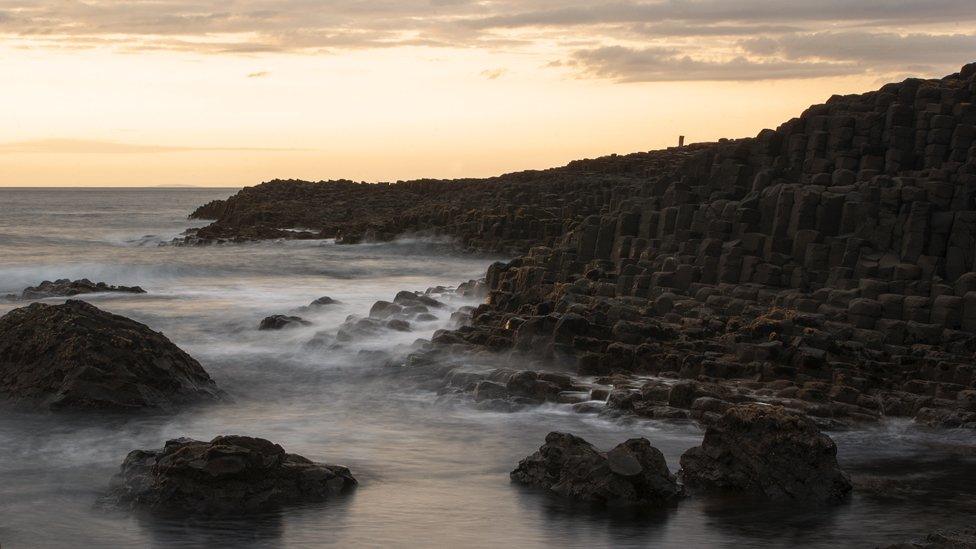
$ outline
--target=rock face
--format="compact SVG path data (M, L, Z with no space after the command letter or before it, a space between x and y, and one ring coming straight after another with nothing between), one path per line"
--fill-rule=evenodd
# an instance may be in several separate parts
M861 95L837 96L756 137L574 162L557 169L516 173L485 180L415 181L394 184L276 181L245 189L227 201L204 209L218 220L198 233L202 239L261 237L287 227L313 227L324 236L352 242L413 232L449 235L467 249L512 253L515 259L490 266L486 275L487 299L464 328L438 338L442 342L534 357L587 375L652 374L702 381L749 380L769 398L788 399L811 416L840 422L901 415L932 425L976 427L976 410L969 395L976 385L976 230L976 65L941 79L910 79ZM652 410L657 404L649 401L636 409Z
M10 397L35 401L52 408L125 410L143 408L166 408L186 402L215 399L220 393L213 381L199 363L159 333L133 320L106 312L82 301L69 300L59 306L36 303L10 311L0 319L0 392Z
M664 505L677 499L683 494L674 477L669 471L663 455L645 439L631 439L606 452L601 452L583 439L567 433L552 432L547 435L545 444L535 453L522 460L511 474L512 481L547 489L561 496L583 501L612 504Z
M720 420L707 429L701 446L690 449L681 457L681 477L686 486L711 491L744 493L776 500L794 500L818 503L831 503L843 500L853 488L849 479L837 464L835 443L821 432L811 420L799 414L772 406L750 404L730 408L722 415Z
M259 325L259 330L279 330L287 328L292 328L311 325L311 323L297 316L277 315L273 315L262 319Z
M321 502L356 487L357 482L346 467L316 463L301 456L287 453L278 445L264 439L241 436L219 436L208 443L184 438L168 441L162 449L153 451L135 450L126 457L111 487L110 499L126 507L194 514L221 515L257 512L295 504Z
M87 279L83 279L72 281L68 279L59 279L55 281L43 281L39 285L26 288L21 295L21 299L40 299L52 297L69 297L83 294L109 292L142 294L147 292L139 286L130 287L109 285L103 282L95 283Z

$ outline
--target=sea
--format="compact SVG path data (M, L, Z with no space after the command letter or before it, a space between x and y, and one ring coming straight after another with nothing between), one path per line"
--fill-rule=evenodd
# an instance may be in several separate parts
M703 431L693 423L623 420L573 412L568 405L547 405L511 413L478 410L468 403L442 399L434 388L405 382L373 359L375 350L402 356L420 339L452 324L448 309L431 323L330 349L305 346L316 332L335 332L348 315L365 316L376 300L391 300L398 291L454 285L484 276L487 266L505 257L461 255L446 241L404 238L393 242L338 246L331 240L294 240L206 246L167 245L186 229L206 223L186 217L196 206L232 195L237 189L158 188L150 189L0 189L0 294L17 293L44 280L81 278L146 288L147 294L95 294L82 297L100 308L138 320L165 335L199 361L229 397L223 402L173 413L126 416L53 413L0 403L0 547L464 547L559 548L586 547L736 548L873 547L909 540L936 529L969 525L976 514L976 441L971 431L926 430L901 419L857 430L832 432L840 462L859 486L848 503L830 507L804 507L692 496L673 508L657 510L609 509L581 506L510 482L509 473L519 460L537 450L550 430L572 432L605 449L632 437L645 437L664 453L673 472L683 451L700 443ZM183 436L207 440L224 433L264 437L312 460L349 466L361 484L353 494L324 503L246 517L157 516L98 504L128 451L158 448L167 440ZM312 326L271 332L256 329L263 316L290 313L324 295L341 303L303 315ZM506 367L519 368L519 358L499 357ZM0 315L23 304L0 301ZM454 307L477 302L457 298Z

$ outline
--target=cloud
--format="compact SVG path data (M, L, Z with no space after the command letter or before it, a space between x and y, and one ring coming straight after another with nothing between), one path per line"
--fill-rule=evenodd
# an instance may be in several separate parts
M976 34L909 34L903 35L886 32L877 33L854 31L839 32L793 33L782 36L750 39L742 42L743 47L751 53L768 56L777 55L792 59L828 59L838 61L854 61L879 66L915 64L943 64L947 62L959 65L976 57Z
M58 154L150 154L207 151L220 151L281 152L311 150L309 149L276 148L224 147L198 147L136 144L94 140L52 138L14 142L0 143L0 154L23 153Z
M507 69L503 68L498 68L481 71L480 75L489 80L495 80L503 76L507 73Z
M915 0L822 0L815 2L800 0L781 0L773 3L768 0L664 0L653 2L566 2L544 9L503 10L498 14L466 21L471 28L512 28L534 26L556 26L631 23L677 22L701 24L726 23L741 23L750 24L776 22L785 22L792 25L827 21L836 22L897 22L909 24L940 22L972 21L976 19L971 0L929 0L922 2ZM535 2L508 2L516 7L527 7Z
M976 11L971 0L693 0L353 0L130 0L123 2L104 0L0 0L0 41L33 48L107 48L125 52L164 50L212 55L334 54L352 50L405 47L466 48L534 54L549 61L556 57L562 69L577 70L576 75L624 82L679 80L745 80L816 77L849 74L901 74L910 64L930 77L949 71L976 56L972 34L947 34L951 28L976 28Z
M262 78L266 77L270 75L270 71L259 71L255 72L252 72L247 74L247 78Z
M838 63L772 61L754 61L740 57L724 61L703 61L684 56L676 49L658 48L632 49L617 46L576 51L570 63L587 75L611 79L622 82L707 81L744 81L810 78L856 74L862 70L855 65Z

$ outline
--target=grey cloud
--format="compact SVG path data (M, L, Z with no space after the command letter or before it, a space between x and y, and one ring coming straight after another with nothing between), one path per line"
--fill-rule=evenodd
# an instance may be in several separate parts
M976 20L976 13L970 0L931 0L924 2L913 0L822 0L815 2L800 0L773 2L766 0L666 0L655 2L615 2L598 5L588 2L576 2L574 6L564 4L547 9L513 10L483 18L470 20L465 23L476 28L583 25L622 23L674 21L697 24L738 22L749 24L760 22L785 22L792 24L823 22L899 22L903 24L968 21Z
M680 54L677 50L664 48L633 49L617 46L578 51L573 56L573 64L588 75L624 82L703 81L745 81L810 78L856 74L862 70L853 64L809 62L767 61L759 62L740 57L725 61L700 61Z
M754 39L742 42L742 46L750 53L767 56L777 55L792 59L807 59L812 58L872 63L877 65L948 64L956 66L976 58L976 34L906 34L845 31L798 34Z
M0 37L48 48L114 48L122 51L167 50L234 55L274 54L283 52L334 53L347 50L415 46L519 50L540 44L556 50L564 70L567 66L585 76L625 81L802 78L883 71L902 72L911 64L934 72L946 64L957 65L976 54L971 35L940 36L934 33L933 26L976 22L973 0L689 0L614 1L574 0L234 0L129 0L125 2L62 0L0 0ZM893 26L909 34L891 34ZM679 44L682 53L669 50Z
M693 37L774 35L802 31L799 27L787 25L753 24L696 24L692 25L678 22L667 22L655 24L639 24L631 26L631 31L637 35L647 37Z

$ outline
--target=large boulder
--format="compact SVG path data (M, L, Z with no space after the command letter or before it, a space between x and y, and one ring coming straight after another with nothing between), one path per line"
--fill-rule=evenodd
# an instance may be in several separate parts
M59 279L54 281L43 281L39 285L26 288L21 295L21 299L41 299L53 297L68 297L85 294L96 293L125 293L142 294L147 292L139 286L121 286L109 285L103 282L93 282L87 279L83 279L72 281L68 279Z
M0 318L0 393L18 399L32 400L51 408L122 410L144 408L166 408L187 402L213 399L220 394L214 382L198 362L159 333L136 321L103 311L83 301L69 300L59 305L36 303L13 310Z
M833 441L819 430L814 422L807 417L777 406L747 404L732 407L707 429L701 446L688 449L681 458L681 477L686 486L699 489L744 493L772 499L817 502L836 502L845 498L852 489L851 481L838 465L836 458L837 448Z
M566 433L552 432L547 435L545 444L535 453L522 460L511 474L513 480L520 483L544 488L562 496L584 501L612 504L642 504L661 505L674 501L682 495L682 490L669 470L662 453L643 438L631 439L606 452L601 452L582 438Z
M135 450L126 457L119 473L113 480L108 499L125 507L210 515L224 515L265 511L288 505L321 502L355 487L357 482L346 467L316 463L298 455L286 453L282 447L267 440L243 436L220 436L207 443L185 438L168 441L161 450Z

